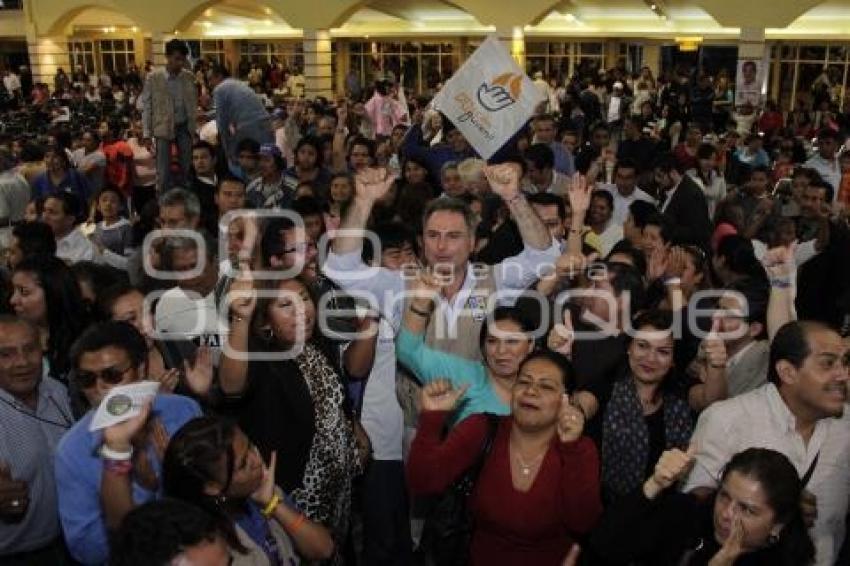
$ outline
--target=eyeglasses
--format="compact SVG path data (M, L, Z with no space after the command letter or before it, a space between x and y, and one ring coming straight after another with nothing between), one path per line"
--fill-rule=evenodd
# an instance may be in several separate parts
M98 379L110 385L115 385L121 382L128 371L133 368L133 364L128 362L127 366L122 369L115 367L109 367L96 372L95 371L79 370L75 371L74 376L75 380L81 388L89 388L93 386Z

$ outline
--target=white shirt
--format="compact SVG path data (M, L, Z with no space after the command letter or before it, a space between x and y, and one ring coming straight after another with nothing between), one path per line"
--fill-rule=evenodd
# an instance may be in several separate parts
M165 333L173 335L175 339L190 340L210 347L214 365L218 365L221 348L221 332L214 293L201 297L196 294L191 294L178 287L173 287L162 294L157 302L154 315L155 327L158 333Z
M805 167L816 170L824 180L832 185L834 198L833 201L837 198L841 182L841 170L837 156L830 162L823 158L820 154L816 154L805 162Z
M367 266L362 260L360 248L352 252L342 255L330 252L323 267L324 273L346 291L355 291L358 296L371 299L384 316L390 319L395 329L399 329L402 316L404 294L407 288L407 279L402 272ZM522 290L538 279L538 268L544 265L553 265L560 253L560 244L553 240L547 250L539 250L526 246L520 254L507 259L492 267L496 288L500 291ZM456 320L464 308L470 297L475 285L475 267L469 262L462 287L450 303L442 296L437 308L442 309L448 328L454 328Z
M404 417L396 391L396 357L395 353L394 328L385 318L381 318L374 363L365 388L362 411L360 420L371 442L374 460L395 461L402 460L402 448L404 429Z
M72 264L81 261L95 261L98 257L97 251L95 245L81 232L79 225L61 239L57 240L57 247L56 256L65 261Z
M6 89L10 94L14 94L14 91L19 90L22 88L18 75L11 73L9 75L3 78L3 82Z
M612 96L609 102L607 114L607 122L611 123L619 120L621 115L620 109L622 98L616 96Z
M818 462L806 488L817 497L817 518L810 532L816 547L817 566L833 565L844 538L846 516L850 491L850 407L846 406L843 417L819 420L807 446L795 428L796 420L772 383L768 383L748 393L711 405L701 415L691 441L698 449L695 464L682 490L687 492L699 487L716 488L723 468L735 454L751 447L769 448L784 454L796 468L800 476L804 476L817 455Z
M654 205L656 201L653 197L636 186L633 192L628 196L623 196L617 188L616 184L603 184L599 186L599 190L603 190L612 195L614 203L613 213L611 222L619 226L623 225L629 212L629 206L635 201L640 200Z

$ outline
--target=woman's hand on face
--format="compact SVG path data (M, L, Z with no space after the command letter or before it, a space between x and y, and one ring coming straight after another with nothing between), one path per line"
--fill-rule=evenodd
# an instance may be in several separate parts
M438 379L424 386L421 391L420 396L420 407L421 411L452 411L469 387L468 383L456 389L448 379Z
M275 484L276 458L276 451L272 451L268 466L264 466L262 482L260 486L251 496L254 501L264 507L271 501L275 494L276 485Z
M730 534L724 542L720 549L709 562L707 566L733 566L743 552L743 543L746 533L741 517L736 513L733 519Z
M565 393L562 397L556 430L561 443L567 443L574 442L580 438L583 432L585 421L584 414L581 409L571 403L569 395Z

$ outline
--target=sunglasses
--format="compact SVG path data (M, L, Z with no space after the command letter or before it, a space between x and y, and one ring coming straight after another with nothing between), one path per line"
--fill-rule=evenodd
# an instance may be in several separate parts
M130 363L122 369L115 367L111 367L98 371L77 370L74 374L74 379L82 389L89 388L93 386L98 379L109 385L116 385L120 383L128 371L133 368L133 364Z

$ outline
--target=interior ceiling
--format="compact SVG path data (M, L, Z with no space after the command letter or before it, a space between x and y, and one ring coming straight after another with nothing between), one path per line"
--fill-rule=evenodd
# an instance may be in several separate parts
M665 21L651 10L644 0L563 0L535 26L526 27L526 31L533 33L570 32L600 34L623 33L629 35L685 32L689 33L722 34L737 33L737 28L724 28L706 11L693 0L660 0L659 4L667 16ZM481 31L483 25L470 14L443 0L375 0L354 13L339 30L360 32L372 25L379 29L397 29L401 34L410 29L428 31L428 26L461 32L466 25L472 33ZM188 31L209 35L265 35L298 33L286 21L265 5L249 0L224 0L201 14ZM803 32L815 33L819 30L832 33L845 28L850 34L850 0L828 0L802 16L783 32L791 34Z

